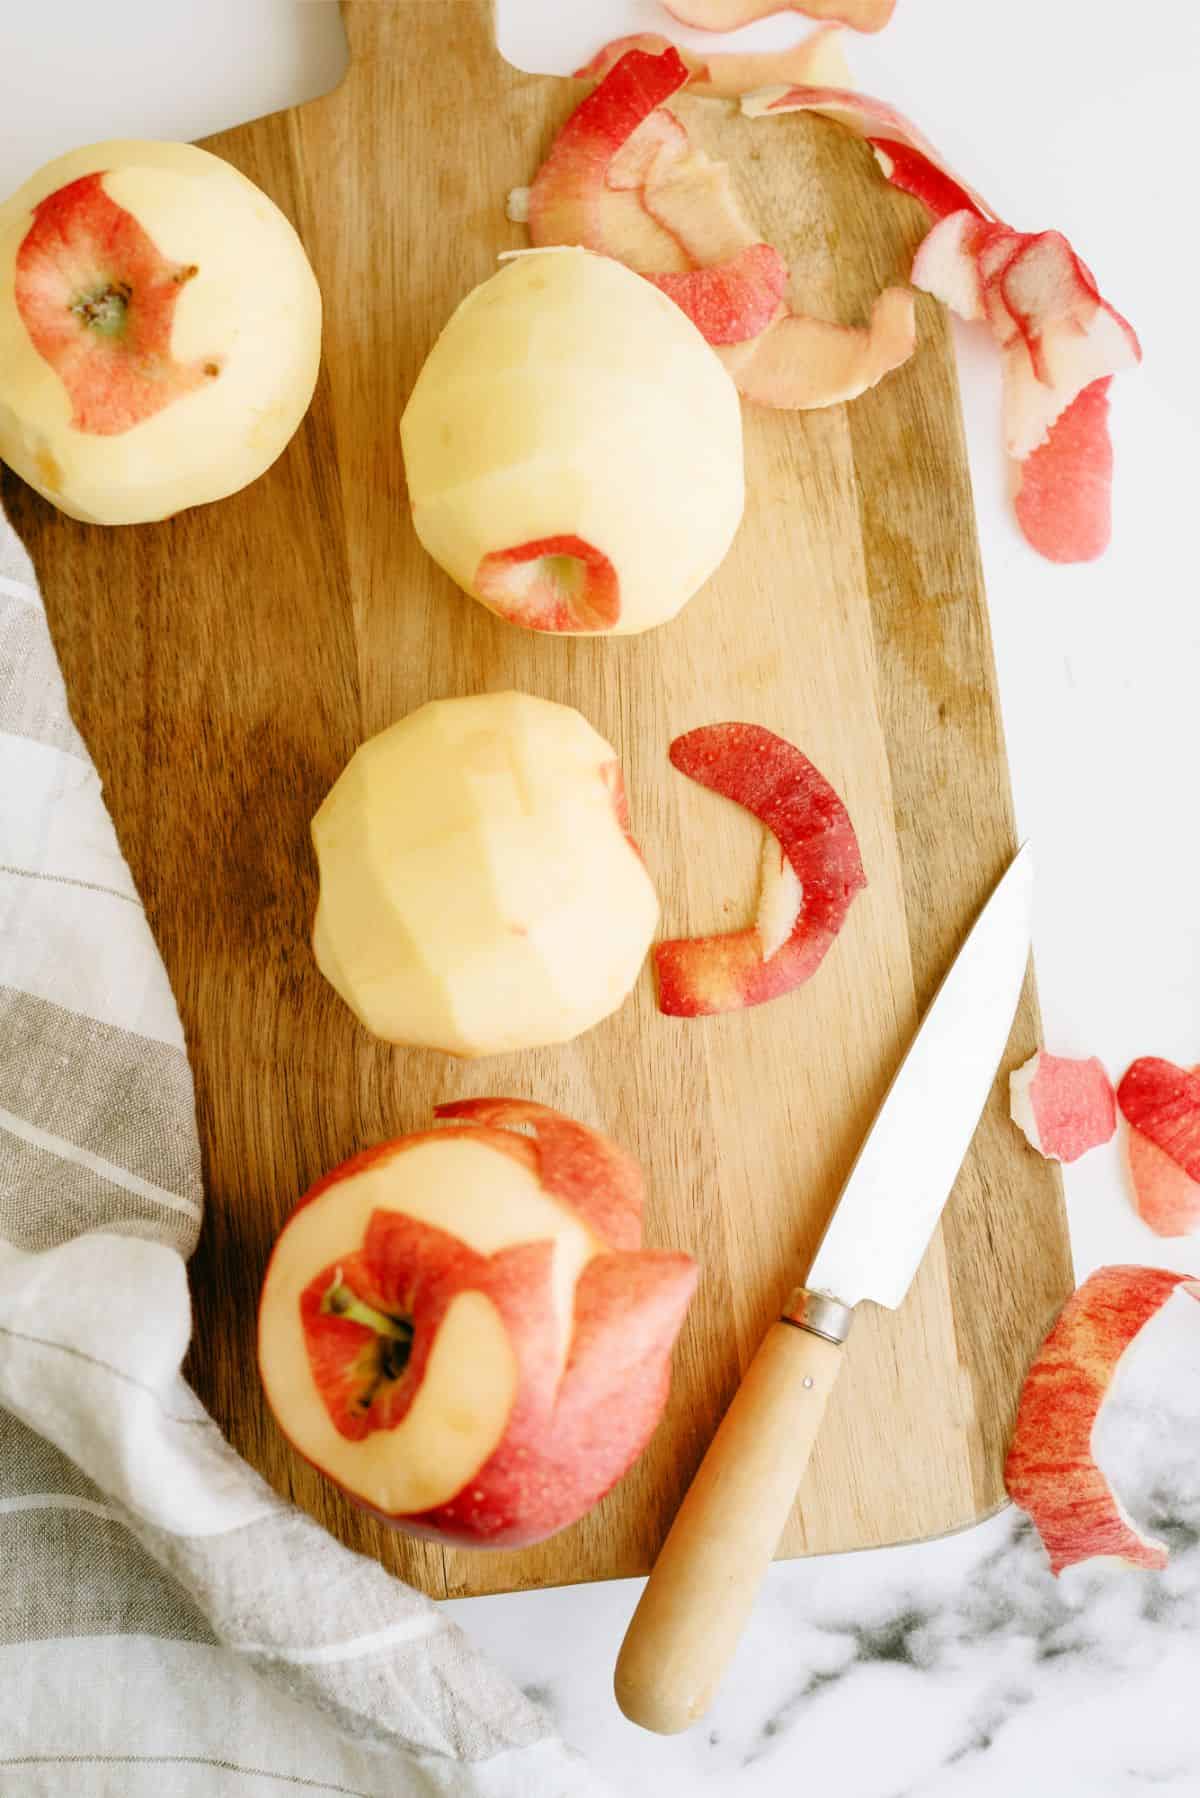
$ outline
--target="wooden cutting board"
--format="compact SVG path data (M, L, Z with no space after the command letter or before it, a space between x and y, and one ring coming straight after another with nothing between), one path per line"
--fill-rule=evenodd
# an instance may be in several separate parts
M324 367L311 415L281 462L248 492L157 526L104 531L66 521L7 475L3 495L37 562L70 692L177 993L193 1058L208 1185L207 1224L192 1268L197 1322L190 1374L239 1451L337 1534L436 1596L639 1573L648 1567L740 1371L807 1257L918 1017L1015 842L951 347L939 308L919 300L920 348L907 367L849 407L800 416L747 411L748 514L728 561L674 624L637 639L557 641L511 629L461 594L419 548L408 517L397 423L419 367L454 305L526 236L504 216L505 191L528 180L581 89L507 68L494 50L487 0L373 0L348 6L350 73L332 96L211 141L290 213L311 253L328 307ZM647 1239L693 1252L705 1271L677 1350L670 1408L641 1463L591 1515L545 1544L519 1553L452 1552L390 1532L354 1509L288 1450L265 1411L253 1364L255 1298L271 1240L302 1189L358 1146L428 1124L435 1102L474 1093L530 1095L609 1131L638 1152L648 1174ZM753 904L759 832L743 814L670 770L666 749L678 732L722 718L757 720L799 744L840 790L855 821L870 882L820 973L801 993L741 1015L689 1022L659 1016L648 972L620 1014L568 1047L467 1065L370 1041L318 975L307 944L317 889L307 821L358 743L430 697L513 686L575 705L620 748L635 820L672 935L740 925ZM1071 1281L1058 1181L1006 1121L1000 1084L903 1312L866 1310L781 1550L789 1556L924 1538L971 1523L1002 1503L1002 1459L1022 1370ZM764 232L795 261L795 296L810 311L861 322L880 287L905 274L923 214L879 179L868 151L834 124L798 117L753 125L714 103L689 102L688 123L713 153L728 153ZM1033 1050L1038 1020L1028 992L1004 1069Z

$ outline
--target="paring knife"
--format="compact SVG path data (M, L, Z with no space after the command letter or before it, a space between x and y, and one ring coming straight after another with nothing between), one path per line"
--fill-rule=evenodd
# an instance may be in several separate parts
M736 1645L788 1517L832 1390L856 1305L865 1299L896 1309L907 1293L965 1156L1002 1056L1022 989L1030 943L1033 869L1030 849L1023 847L995 888L927 1012L853 1166L804 1285L797 1287L757 1351L682 1503L626 1634L616 1667L615 1694L626 1717L648 1729L670 1734L687 1728L705 1714Z

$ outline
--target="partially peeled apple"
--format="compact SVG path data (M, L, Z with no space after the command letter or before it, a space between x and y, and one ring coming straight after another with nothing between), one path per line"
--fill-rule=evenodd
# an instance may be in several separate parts
M642 1248L640 1169L629 1155L599 1134L545 1107L522 1101L481 1099L439 1107L446 1126L380 1145L343 1164L308 1192L280 1234L265 1277L259 1311L259 1365L268 1403L293 1446L360 1504L413 1533L467 1546L523 1547L573 1522L602 1497L637 1458L657 1423L668 1395L670 1354L698 1276L689 1256Z
M740 524L744 501L741 415L736 388L700 332L672 300L619 263L574 247L521 254L467 297L449 321L423 367L402 420L401 435L414 527L426 549L463 590L512 623L543 632L633 634L672 619L720 564Z
M321 297L304 249L286 217L250 180L220 158L189 144L114 140L71 152L43 168L0 208L0 458L59 509L88 523L119 524L152 521L235 492L257 478L281 453L305 414L314 388L320 355Z
M631 835L622 773L613 747L573 708L510 691L430 702L367 742L356 753L315 816L312 829L321 875L313 943L319 968L367 1028L384 1039L471 1057L568 1041L615 1011L631 991L645 958L659 917L654 886Z

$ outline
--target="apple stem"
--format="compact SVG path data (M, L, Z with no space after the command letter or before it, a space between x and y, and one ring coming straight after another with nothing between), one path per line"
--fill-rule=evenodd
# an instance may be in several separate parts
M388 1341L383 1351L385 1375L396 1378L407 1362L415 1330L410 1319L392 1316L370 1305L355 1294L344 1281L340 1268L322 1297L320 1309L322 1313L339 1317L366 1327Z

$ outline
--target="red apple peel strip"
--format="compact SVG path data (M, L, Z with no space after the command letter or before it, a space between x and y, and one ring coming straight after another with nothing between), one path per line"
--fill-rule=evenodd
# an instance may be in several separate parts
M1141 1534L1128 1518L1094 1457L1092 1444L1096 1420L1123 1352L1178 1287L1199 1298L1200 1287L1186 1275L1144 1267L1115 1266L1098 1269L1070 1298L1036 1356L1021 1391L1014 1434L1005 1466L1005 1483L1012 1500L1029 1514L1048 1553L1052 1574L1097 1556L1114 1556L1135 1565L1158 1570L1168 1562L1166 1545Z
M1200 1225L1200 1068L1184 1069L1160 1058L1144 1057L1133 1062L1118 1086L1117 1100L1129 1126L1128 1160L1138 1214L1156 1234L1166 1237L1189 1234Z
M799 883L802 903L785 943L766 960L758 926L723 935L663 942L654 949L660 1008L667 1015L686 1017L709 1015L765 1002L802 984L816 971L840 929L856 893L867 884L850 815L831 786L800 750L761 726L729 722L694 730L673 741L669 755L674 766L692 779L745 807L775 836Z
M813 112L836 121L875 148L883 173L897 186L921 199L935 215L953 199L953 210L967 208L986 218L998 217L985 200L958 177L938 151L906 117L888 103L850 88L798 84L787 88L770 87L744 97L741 110L748 116L759 118L782 116L795 112Z

